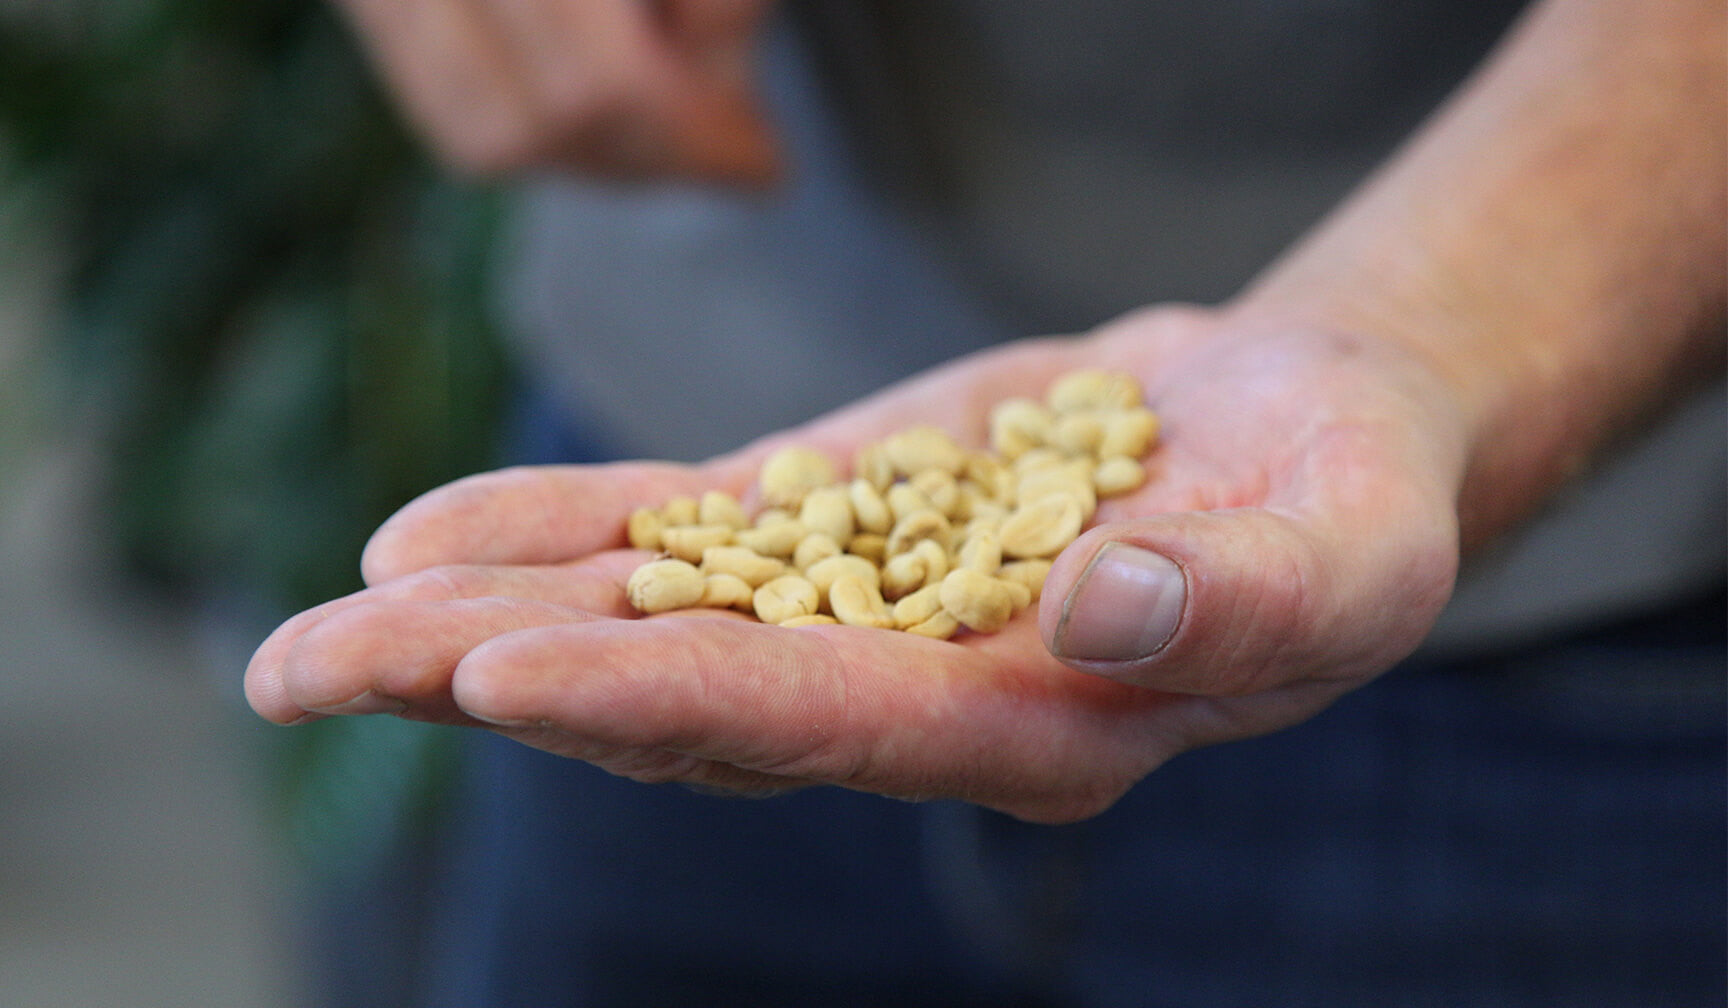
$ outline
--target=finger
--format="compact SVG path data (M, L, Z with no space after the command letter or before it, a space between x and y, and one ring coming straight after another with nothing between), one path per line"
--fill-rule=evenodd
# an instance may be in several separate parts
M373 585L416 571L447 564L556 564L624 545L627 516L635 507L660 504L674 496L718 489L740 494L748 484L748 475L719 468L700 470L666 464L624 463L607 465L518 467L470 476L424 494L393 515L374 534L362 554L362 574Z
M255 689L248 696L263 717L281 723L297 722L307 714L394 714L451 724L475 724L450 701L450 674L467 653L492 638L529 627L600 619L593 614L530 600L502 598L480 598L429 602L383 601L350 607L327 617L295 637L276 669L274 690Z
M362 557L362 571L369 585L442 564L555 564L624 543L624 523L634 507L659 505L672 497L719 489L747 499L763 458L789 443L807 446L830 456L839 472L847 472L858 446L920 422L941 426L966 445L984 446L989 406L1009 395L1041 395L1051 376L1072 365L1086 348L1072 339L1030 340L940 367L794 429L766 437L698 468L640 461L605 465L520 467L474 475L428 492L392 516L373 536Z
M427 602L409 601L371 602L342 611L307 629L289 644L277 673L283 710L273 720L300 722L308 715L357 715L387 713L418 720L473 726L479 723L458 711L448 699L450 671L467 650L492 637L529 626L600 619L598 614L524 599L491 597ZM743 614L717 610L693 610L651 618L697 620L744 619Z
M624 583L644 554L632 551L597 555L578 565L537 568L459 567L432 568L317 606L288 619L258 647L245 673L245 693L255 711L270 720L286 722L300 719L307 711L288 696L283 670L300 639L327 620L351 610L385 603L434 602L465 599L501 598L538 602L553 607L607 617L635 616L624 598ZM413 610L398 610L400 625L385 629L409 638L418 632L409 619Z
M685 138L691 159L713 172L740 182L761 185L777 181L781 168L778 147L769 120L758 99L757 72L761 27L772 4L769 0L659 0L651 5L675 65L686 71L678 76L671 122Z
M704 34L690 34L685 18L668 19L660 5L628 0L503 0L486 6L513 53L539 127L515 159L520 164L561 162L592 172L629 179L684 176L753 184L772 182L778 159L772 133L756 101L753 70L759 5L708 1L702 5L732 8L724 19L699 18Z
M564 161L586 170L637 178L672 173L678 139L658 106L663 77L673 72L661 57L652 19L644 5L630 0L497 0L484 7L509 49L536 124L531 135L524 136L512 160L516 165Z
M1463 458L1444 404L1407 364L1345 339L1295 333L1279 340L1209 346L1162 387L1168 440L1154 458L1152 478L1140 492L1099 512L1108 523L1085 534L1059 558L1047 581L1039 615L1051 651L1075 668L1167 690L1203 695L1246 695L1309 680L1364 679L1414 650L1449 595L1458 560L1456 496ZM1208 389L1237 389L1243 405L1226 407Z
M579 113L592 110L597 96L611 97L611 87L631 75L623 69L642 60L651 47L647 20L638 3L613 0L487 0L483 8L514 55L514 67L544 110L561 118L576 118ZM588 95L585 105L571 106L556 103Z
M1267 508L1246 507L1212 512L1175 514L1102 526L1086 533L1059 558L1046 583L1039 616L1050 652L1073 668L1161 690L1211 696L1242 696L1313 680L1359 680L1383 671L1415 649L1448 597L1456 564L1455 533L1447 517L1413 510L1404 513L1418 531L1364 527L1347 537L1303 515Z
M1062 821L1097 813L1175 749L1174 741L1157 727L1156 713L1169 702L1161 694L1073 673L1044 658L1016 667L974 647L836 625L793 630L745 622L707 623L694 633L687 622L615 621L538 627L492 639L462 659L450 688L460 709L484 721L519 728L555 728L573 741L565 751L599 762L610 752L663 750L758 773L911 798L954 797L980 802L1032 820Z
M512 49L483 5L467 0L423 0L407 4L393 0L343 0L341 5L363 42L375 54L385 84L395 93L408 118L442 157L460 169L485 174L511 165L522 158L524 138L534 134L532 105L514 66Z
M772 5L772 0L650 0L643 6L649 9L663 36L674 46L698 60L705 59L728 63L735 71L732 76L744 83L750 76L748 66L736 59L736 55L751 50L752 42Z

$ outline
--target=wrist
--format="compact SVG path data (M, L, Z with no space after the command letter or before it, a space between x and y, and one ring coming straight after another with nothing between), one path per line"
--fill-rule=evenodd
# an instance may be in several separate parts
M1634 5L1551 2L1539 5L1474 79L1376 178L1245 291L1231 309L1241 318L1291 319L1401 347L1426 365L1458 405L1467 431L1469 466L1459 505L1466 542L1479 543L1520 520L1649 414L1722 366L1724 154L1719 128L1724 63L1719 9L1693 0Z

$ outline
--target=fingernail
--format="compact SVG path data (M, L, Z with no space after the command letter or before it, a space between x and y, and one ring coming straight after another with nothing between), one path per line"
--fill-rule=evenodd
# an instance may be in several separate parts
M407 711L408 705L404 701L368 690L348 701L317 709L320 713L349 715L398 714Z
M1053 636L1052 651L1058 658L1077 661L1113 662L1141 659L1155 654L1167 644L1179 624L1186 600L1186 582L1182 571L1173 561L1155 552L1113 541L1101 547L1065 600L1061 618Z

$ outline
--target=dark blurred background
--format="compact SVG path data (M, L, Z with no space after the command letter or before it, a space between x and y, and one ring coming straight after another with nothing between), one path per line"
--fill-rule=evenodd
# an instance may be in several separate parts
M358 587L357 556L370 529L416 493L491 463L506 376L487 319L487 258L498 207L488 191L463 186L430 165L393 117L337 17L319 0L0 0L0 594L0 1005L291 1005L297 981L292 945L306 900L396 853L418 818L433 813L454 736L390 719L343 719L292 732L267 727L244 707L238 681L251 648L286 615Z

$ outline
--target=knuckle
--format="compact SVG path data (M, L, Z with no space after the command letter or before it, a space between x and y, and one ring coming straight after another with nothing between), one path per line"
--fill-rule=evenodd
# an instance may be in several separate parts
M436 601L482 597L490 594L491 582L487 579L483 568L469 565L445 564L426 568L403 576L389 585L390 598L403 601Z

